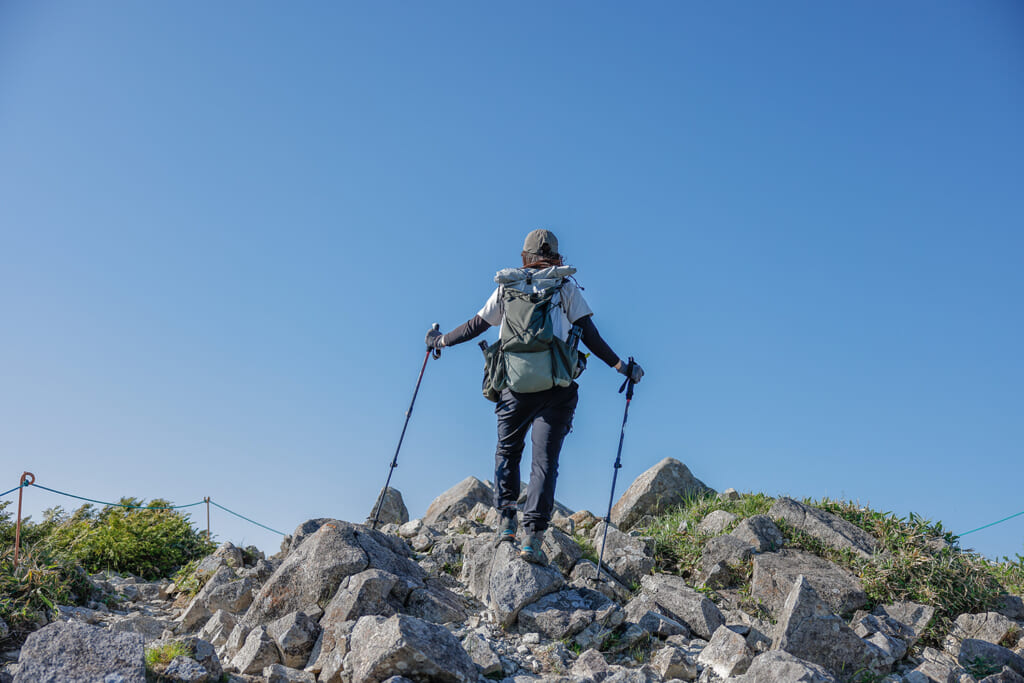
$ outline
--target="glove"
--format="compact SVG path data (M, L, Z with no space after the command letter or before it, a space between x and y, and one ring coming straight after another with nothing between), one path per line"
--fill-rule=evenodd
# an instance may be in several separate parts
M644 374L644 372L640 366L635 361L632 366L632 373L628 377L634 384L639 383ZM628 362L620 360L620 364L617 370L621 375L627 376L628 368L630 367Z
M425 340L426 346L433 349L439 349L443 347L442 339L443 335L439 330L431 329L426 335Z

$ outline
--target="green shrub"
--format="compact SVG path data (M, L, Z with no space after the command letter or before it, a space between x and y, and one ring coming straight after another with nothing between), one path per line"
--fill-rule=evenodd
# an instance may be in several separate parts
M9 547L0 557L0 617L12 628L7 641L17 644L28 634L53 617L58 605L82 605L90 599L92 592L91 582L81 569L72 562L54 557L45 551L34 547L22 549L17 568L14 567L14 547Z
M130 573L152 580L170 575L180 567L211 552L215 546L207 542L204 535L192 527L187 514L177 510L154 509L170 505L167 501L156 499L144 507L132 508L108 506L98 510L88 503L69 516L58 508L48 522L51 526L48 535L41 541L56 554L76 561L91 572L107 570ZM139 506L141 501L133 498L121 498L121 505Z
M146 649L145 654L145 663L148 670L152 671L161 670L171 663L178 656L191 657L196 653L182 641L173 640L168 642L158 644Z

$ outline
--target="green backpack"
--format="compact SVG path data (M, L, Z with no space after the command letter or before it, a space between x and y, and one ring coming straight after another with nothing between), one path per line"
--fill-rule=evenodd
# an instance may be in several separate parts
M496 279L500 284L507 285L524 280L530 285L535 279L546 284L538 292L523 292L510 286L502 286L500 294L504 309L504 318L499 341L489 346L481 342L485 358L485 371L482 390L486 399L497 402L504 387L518 393L535 393L558 386L567 387L581 374L585 366L585 357L579 354L576 347L580 331L574 326L567 343L555 335L552 317L558 304L555 299L574 269L559 266L533 273L520 269L500 271Z

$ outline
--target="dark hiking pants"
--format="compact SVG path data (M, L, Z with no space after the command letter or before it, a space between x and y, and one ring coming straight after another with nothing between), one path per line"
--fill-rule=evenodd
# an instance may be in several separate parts
M574 383L568 387L557 387L537 393L517 393L504 389L496 406L498 440L495 462L495 506L501 511L514 509L520 493L520 464L527 432L532 426L532 464L523 516L526 533L539 533L546 529L552 514L559 456L564 439L570 430L578 398L578 385Z

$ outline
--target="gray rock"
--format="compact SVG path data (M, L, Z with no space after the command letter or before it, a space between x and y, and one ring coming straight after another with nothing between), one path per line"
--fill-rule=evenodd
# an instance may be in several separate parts
M958 683L962 670L956 660L944 652L931 648L925 647L922 652L922 662L904 677L910 679L910 683Z
M230 659L234 657L237 653L244 646L246 638L252 629L240 623L236 623L235 627L231 630L223 647L223 655Z
M217 610L204 625L198 634L200 638L206 640L218 648L224 645L237 622L234 616L225 610Z
M477 633L473 633L465 637L462 641L462 646L484 676L492 676L502 672L502 664L499 656L488 639Z
M384 680L393 675L401 675L417 680L421 679L445 683L466 683L477 680L477 668L455 637L445 628L404 614L391 617L365 616L357 621L351 637L350 665L353 683L367 683Z
M192 574L200 581L205 581L214 575L220 569L228 566L224 555L219 555L215 553L203 558L198 564Z
M610 668L603 654L595 649L587 649L578 656L572 668L571 672L574 676L593 680L596 683L602 683L611 673Z
M600 580L595 580L597 568L595 563L588 560L581 560L574 566L570 576L570 581L573 585L599 591L610 599L618 603L626 603L632 598L632 592L611 576L607 570L607 566L602 570Z
M1020 631L1020 626L1012 620L996 612L974 614L962 614L957 617L944 644L946 650L955 656L960 648L960 643L967 639L977 639L996 644L1002 644L1010 636Z
M962 641L957 659L960 665L968 668L980 662L1001 667L1008 667L1018 674L1024 675L1024 658L1007 648L984 640L968 638Z
M602 594L596 591L584 588L571 588L547 595L522 608L518 616L519 630L542 633L551 639L560 640L571 638L594 622L611 629L624 621L624 615L621 609Z
M698 525L697 528L698 533L706 535L718 535L724 533L727 528L738 518L738 516L725 510L714 510L706 515Z
M894 661L902 659L906 654L909 646L910 634L904 625L892 618L885 615L872 614L863 616L851 623L851 627L858 636L873 643L881 649Z
M429 526L442 528L453 519L458 516L465 516L477 503L492 504L494 499L493 489L487 484L474 477L468 477L436 498L430 505L423 517L423 522Z
M240 569L244 567L244 555L241 549L238 548L229 542L225 542L214 551L213 556L223 558L228 566L235 569Z
M163 672L160 680L178 683L207 683L218 680L211 677L210 673L198 662L191 658L183 656L178 656L173 659Z
M198 629L216 610L208 607L210 596L221 587L226 585L235 580L235 572L228 566L225 557L215 555L211 557L220 561L219 565L192 600L181 616L178 631L184 633Z
M409 587L398 576L382 570L371 568L344 579L331 601L325 609L325 619L333 621L344 621L355 620L362 616L371 615L391 616L399 611L409 591Z
M675 635L689 637L690 633L688 628L683 624L658 612L659 608L652 596L645 592L641 592L638 596L629 601L624 608L626 619L641 626L653 635L665 638Z
M387 489L379 494L372 507L366 520L366 525L370 526L379 505L380 508L378 518L378 528L385 524L402 525L410 521L409 513L400 491L389 486Z
M234 614L240 613L247 609L253 602L253 593L254 585L251 579L245 578L218 586L208 593L205 603L207 609L211 614L222 609Z
M780 549L784 546L785 540L781 532L768 515L755 515L741 521L731 533L731 535L751 545L759 552L768 552Z
M234 669L243 674L257 674L262 672L264 668L280 662L280 656L276 645L263 625L254 628L247 636L244 644L238 652L232 659L231 664Z
M521 609L527 605L550 593L556 591L564 585L564 580L558 569L529 563L521 559L511 543L499 543L496 548L491 537L478 537L467 542L464 548L464 559L462 582L472 594L494 610L501 624L508 627L515 623Z
M310 655L305 669L318 675L319 683L340 683L345 658L349 651L351 634L356 622L333 622L322 624L321 633Z
M913 647L923 634L934 615L936 609L927 605L910 602L902 602L877 606L871 613L876 616L887 617L895 621L903 627L897 636L906 642L908 648Z
M14 678L15 683L36 683L42 681L59 681L63 683L91 683L98 680L117 680L126 683L145 683L144 642L142 635L130 633L111 633L102 627L89 625L78 621L52 623L29 635L21 649L18 671Z
M831 610L839 614L846 614L862 607L867 603L867 596L859 580L851 573L835 564L813 554L789 550L761 554L753 556L753 574L751 582L751 596L760 601L773 614L777 614L792 590L798 576L804 576L819 597L826 601Z
M111 623L108 628L111 633L136 633L142 636L147 643L159 639L164 630L172 628L173 624L169 621L155 618L139 612L133 612L123 619Z
M690 496L714 492L692 474L686 466L674 458L665 458L639 476L628 488L612 508L611 521L619 528L628 529L643 516L649 514L655 515L668 508L686 501Z
M740 500L741 496L736 489L729 487L717 495L718 499L724 501L736 501Z
M1024 621L1024 599L1020 596L1008 594L1001 597L996 611L1005 616L1016 621Z
M10 633L10 629L7 623L2 619L0 619L0 642L8 637Z
M710 668L720 677L727 678L741 674L747 671L753 659L753 653L748 646L744 637L724 625L716 629L708 645L703 649L698 657L697 662L706 668Z
M691 656L679 648L672 646L666 646L657 651L653 656L651 660L652 667L662 679L667 680L675 679L684 680L694 680L697 676L697 665Z
M780 650L772 650L754 658L746 673L734 679L735 683L838 683L837 679L826 669L819 665L799 658L787 652Z
M618 581L627 586L639 583L642 577L648 575L654 567L654 560L645 542L640 538L624 533L613 525L609 526L605 535L605 523L602 521L594 526L591 538L595 548L600 554L601 539L605 539L604 565Z
M686 625L692 632L705 639L710 639L713 633L725 623L724 617L716 605L708 598L687 585L681 577L664 574L644 576L642 580L643 593L651 598L657 606L660 613Z
M220 679L223 673L223 669L215 648L213 644L199 637L193 636L186 636L184 637L177 637L173 639L183 644L192 654L191 658L198 662L209 674L212 681L216 681Z
M427 578L425 587L412 590L407 599L403 611L418 618L438 624L444 624L464 621L469 614L465 600L442 585L440 580L433 578Z
M979 683L1024 683L1024 676L1017 673L1012 669L1008 667L1003 667L1003 669L998 673L987 676L980 680Z
M775 648L783 650L800 658L824 666L843 680L849 680L855 671L867 670L879 676L887 674L893 662L875 645L863 640L840 618L831 612L828 605L821 599L807 580L801 575L796 581L784 605L779 618Z
M281 661L285 667L296 668L304 667L320 634L320 626L303 612L298 611L280 618L267 626L267 632L277 646L280 654Z
M550 563L557 568L565 575L570 575L573 569L582 557L583 553L581 548L569 535L554 527L549 527L544 534L543 543L543 550Z
M872 536L855 525L835 515L788 498L780 498L773 505L768 514L774 520L784 520L787 524L808 534L830 547L840 550L849 550L866 559L872 559L878 543Z
M402 524L399 528L398 535L406 539L412 539L424 532L427 527L423 523L422 519L415 519Z
M703 549L701 559L703 568L708 571L715 565L719 563L730 565L739 565L749 560L753 553L754 548L745 541L731 535L721 535L708 540Z
M321 605L334 597L343 580L370 567L393 574L404 581L421 584L426 575L421 567L408 558L410 551L401 539L370 530L366 527L336 520L331 520L322 524L295 548L262 587L240 623L248 628L272 621L292 612L308 609L312 605ZM295 532L297 537L302 526Z
M262 673L263 678L266 679L266 683L317 683L316 678L314 674L279 664L275 664L265 668Z

